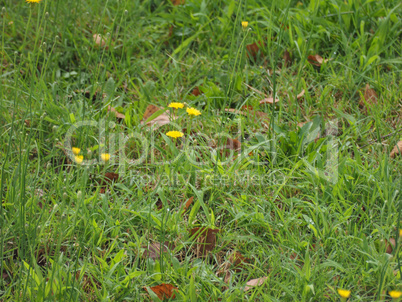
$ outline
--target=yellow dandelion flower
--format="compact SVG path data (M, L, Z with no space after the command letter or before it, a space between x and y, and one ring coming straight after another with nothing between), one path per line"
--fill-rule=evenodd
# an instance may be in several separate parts
M391 297L391 298L396 299L400 298L402 296L402 292L401 291L397 291L393 290L394 291L390 291L389 294Z
M189 115L193 115L196 116L201 115L201 112L198 110L194 108L187 108L186 111Z
M178 131L170 131L165 134L168 136L174 138L178 138L183 137L184 134L182 132Z
M185 107L184 106L184 104L182 103L177 102L173 102L169 104L168 107L177 109Z
M245 29L248 27L248 21L242 21L241 24L244 30Z
M399 232L399 236L402 237L402 229L400 229Z
M77 164L81 164L83 161L83 157L84 159L83 155L76 155L75 157L75 161Z
M109 161L111 156L109 155L111 154L106 153L102 153L101 155L101 159L105 162Z
M337 290L339 295L343 298L346 299L350 297L351 293L351 291L349 290L339 289Z
M27 3L38 3L42 1L43 0L26 0Z
M72 147L72 151L74 155L78 155L80 152L81 151L80 148Z

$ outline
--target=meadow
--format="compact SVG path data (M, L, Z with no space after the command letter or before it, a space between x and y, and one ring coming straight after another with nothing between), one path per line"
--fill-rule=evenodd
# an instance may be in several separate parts
M0 95L0 301L396 301L402 297L401 262L402 216L401 188L402 182L402 2L395 0L217 0L117 0L99 1L1 0Z

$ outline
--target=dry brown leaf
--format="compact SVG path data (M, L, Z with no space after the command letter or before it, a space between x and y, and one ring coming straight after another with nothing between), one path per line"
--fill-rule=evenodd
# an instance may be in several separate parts
M107 172L107 174L106 172L103 180L102 180L100 185L101 187L101 193L105 193L105 188L107 184L113 182L117 182L119 178L119 175L116 173L111 172Z
M145 121L156 112L160 110L161 108L158 107L154 105L148 105L143 115L143 120Z
M185 0L171 0L173 5L176 6L185 4Z
M401 154L402 150L402 141L399 141L397 144L392 150L390 154L391 159L392 158L395 158L395 156Z
M199 87L195 87L192 91L192 93L191 94L195 96L198 96L202 93L199 89Z
M271 104L279 102L279 99L275 99L271 97L267 97L269 98L265 98L262 100L260 100L260 104L267 104L265 103Z
M187 211L191 204L192 204L194 198L193 196L189 198L185 204L184 208L183 209L183 214Z
M263 44L260 40L257 44L257 42L247 45L246 44L247 53L247 57L250 58L250 56L253 57L254 61L257 61L258 58L261 57L262 53L260 50L260 48Z
M261 120L261 122L264 126L265 127L269 127L269 116L267 113L259 111L256 111L248 109L247 112L231 108L226 108L225 111L228 112L236 114L240 114L246 116L254 117L254 116Z
M243 112L243 111L231 108L226 108L224 109L227 113L228 112L236 114L240 114L246 116L247 116L247 113Z
M159 299L163 300L168 299L175 298L175 296L174 292L179 290L177 288L170 284L160 284L160 285L152 287L149 288L157 295ZM148 288L144 287L145 290L148 290L146 289Z
M363 96L360 100L359 103L360 108L365 108L366 113L367 112L366 103L368 106L375 105L378 103L378 96L374 89L370 88L370 84L366 84Z
M106 39L104 38L99 34L94 34L93 36L93 40L97 46L101 47L105 47L106 43Z
M227 149L233 150L237 152L239 152L241 149L241 142L239 140L235 139L227 138L226 144L225 147Z
M329 61L329 59L323 59L321 56L317 55L309 55L308 58L309 63L316 66L320 67L323 63L325 63Z
M284 53L283 58L284 62L284 66L287 67L289 67L292 63L292 62L289 51L287 49Z
M394 238L390 238L389 241L385 239L386 253L391 254L396 243Z
M216 242L216 234L221 230L217 229L213 229L204 227L197 227L192 229L191 228L190 233L191 237L195 236L197 237L196 252L197 257L204 257L211 251L215 248Z
M162 109L154 105L148 105L144 113L142 122L140 123L142 124L146 123L146 125L151 126L155 125L156 126L162 126L177 118L177 116L169 116L168 114L169 110L149 121L147 121L154 113Z
M378 96L374 89L370 88L370 85L368 84L366 84L364 95L365 100L370 103L375 104L377 103L378 97Z
M247 291L253 288L253 287L262 285L268 277L260 277L262 278L253 279L247 282L246 287L245 285L244 291Z
M164 253L167 253L169 249L170 250L174 249L174 244L171 243L167 241L166 241L162 244L158 242L150 244L148 248L146 247L147 246L143 247L148 249L145 252L144 250L143 258L150 258L155 260L156 259L160 258L160 255ZM161 252L161 248L162 246L162 250Z
M249 262L249 259L245 257L240 253L236 251L237 252L232 253L230 257L229 256L229 261L232 266L235 269L233 270L237 272L241 271L241 268L243 268L245 264Z
M299 99L303 97L305 93L305 92L304 88L297 96L297 99Z
M109 104L108 108L108 112L112 112L115 113L116 118L121 119L125 119L125 115L119 112L113 107L112 108Z
M109 181L109 182L113 181L117 181L119 177L120 176L116 173L111 172L107 172L106 174L105 172L105 180Z

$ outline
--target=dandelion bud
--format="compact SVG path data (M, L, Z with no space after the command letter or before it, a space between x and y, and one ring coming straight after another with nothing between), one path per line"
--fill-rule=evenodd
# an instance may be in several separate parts
M67 197L68 196L66 192L64 192L63 195L63 199L64 201Z
M58 39L59 41L59 36L57 34L55 37L56 42Z
M128 15L128 10L125 10L124 13L126 15Z
M49 13L47 11L45 14L45 18L48 19L49 17Z
M4 7L2 7L2 13L3 15L6 11L6 8Z
M81 199L82 195L82 193L83 192L79 191L77 193L77 198L80 199Z
M46 169L50 169L52 165L50 164L52 163L48 162L46 168Z
M46 47L47 43L46 45L46 42L43 42L43 47Z

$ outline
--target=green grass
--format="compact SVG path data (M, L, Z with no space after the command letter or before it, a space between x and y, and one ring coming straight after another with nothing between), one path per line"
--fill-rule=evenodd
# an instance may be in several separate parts
M390 151L402 137L401 125L402 85L402 5L396 0L269 1L255 0L187 1L184 5L173 6L170 1L43 1L38 4L4 0L1 17L0 100L0 201L0 301L158 301L157 296L143 289L165 283L178 287L174 301L340 301L337 288L351 289L351 301L390 301L389 290L402 290L399 238L401 203L401 157L389 158ZM182 108L176 112L177 119L154 130L140 123L148 104L165 107L171 102L182 102L201 111L201 116L190 118ZM199 226L218 229L215 248L205 258L196 256L197 243L189 230ZM101 153L112 153L112 159L105 164L80 165L73 162L64 146L70 134L72 146L80 148L85 160L98 160ZM153 260L143 253L153 244L168 241L172 248ZM242 157L223 148L228 137L241 141ZM378 104L363 101L367 84L377 92ZM238 267L230 264L235 251L247 258L248 262ZM329 61L318 67L309 63L307 57L318 54ZM244 291L247 281L267 276L263 285ZM183 131L185 140L175 140L165 135L170 130ZM247 54L246 45L261 43L256 57ZM107 111L110 105L126 116L120 121ZM280 100L276 105L259 103L266 96L274 96ZM105 38L105 47L98 46L92 38L98 33ZM118 173L119 179L108 183L104 173ZM289 51L292 63L285 67L284 52ZM184 206L190 197L195 198L186 212ZM389 240L396 240L392 251L387 250ZM229 108L240 110L245 114L227 112ZM249 21L247 30L242 28L241 21ZM196 86L203 94L191 95ZM79 126L83 121L92 122L92 126ZM124 165L123 154L132 161Z

